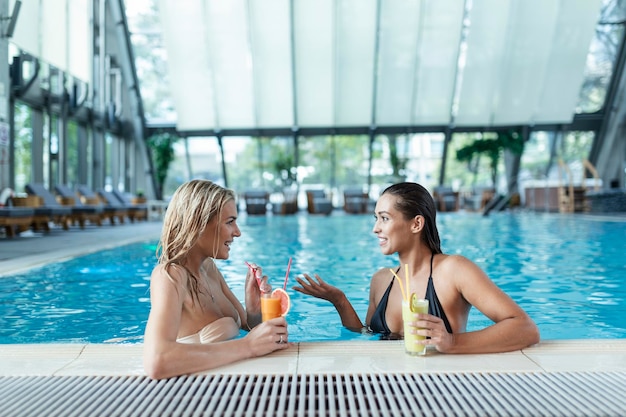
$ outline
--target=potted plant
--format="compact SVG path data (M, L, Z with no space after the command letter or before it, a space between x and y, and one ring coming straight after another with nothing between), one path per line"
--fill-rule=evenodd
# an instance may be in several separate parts
M147 200L143 191L144 190L137 190L135 197L132 198L132 204L145 204Z

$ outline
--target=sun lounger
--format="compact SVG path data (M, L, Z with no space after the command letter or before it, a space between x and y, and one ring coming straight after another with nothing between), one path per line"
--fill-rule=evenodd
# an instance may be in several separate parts
M282 199L278 201L272 201L272 213L280 215L289 215L294 214L298 212L297 191L295 190L287 190L282 192Z
M434 188L433 193L433 198L435 202L437 210L442 212L451 211L458 211L460 207L460 196L459 192L453 191L452 187L443 186L439 186Z
M34 214L34 208L24 207L0 207L0 226L5 228L6 237L13 237L22 230L29 228L32 222Z
M137 220L147 220L148 209L147 208L147 204L133 203L132 198L127 194L114 189L110 192L127 210L129 219L131 223Z
M72 222L78 222L81 229L83 229L86 221L88 221L99 226L102 226L102 220L104 217L104 208L102 204L84 204L81 200L79 195L73 191L68 186L59 184L54 187L59 197L57 199L62 205L72 207L73 212L72 217Z
M267 205L269 202L269 193L264 190L249 190L243 193L244 198L246 205L246 210L247 214L252 215L262 215L266 214L267 210Z
M109 192L102 188L101 188L96 191L100 199L105 202L106 205L115 209L115 215L120 221L120 223L124 223L124 218L129 216L129 211L124 204L119 201L111 192Z
M332 203L330 198L326 194L324 190L319 189L319 190L306 190L308 212L311 214L323 214L327 215L331 213L333 209Z
M99 203L103 205L104 217L109 219L111 225L115 225L115 219L117 218L120 223L124 224L124 219L127 214L126 210L118 204L114 205L109 204L109 202L102 198L87 186L85 185L77 185L76 190L80 197L81 201L85 204L94 205Z
M361 189L360 188L356 189L344 189L344 212L354 214L359 214L366 213L368 209L368 203L369 201L368 194Z
M57 201L55 196L41 183L30 183L25 185L25 190L29 195L39 197L40 201L40 205L34 207L35 214L34 217L35 228L41 225L45 231L49 231L48 221L52 221L57 224L61 225L64 230L68 230L73 213L73 209L62 205Z

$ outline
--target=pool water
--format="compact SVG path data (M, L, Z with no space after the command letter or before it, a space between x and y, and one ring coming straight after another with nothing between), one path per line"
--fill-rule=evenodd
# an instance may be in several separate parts
M437 217L444 252L462 254L480 265L495 282L529 313L539 326L542 339L567 339L626 338L626 269L625 252L626 222L580 215L522 213L496 213L487 217L473 213L443 213ZM0 278L0 343L62 343L141 342L149 310L149 275L156 261L156 241L133 244L49 265L12 276ZM293 216L241 217L242 236L232 245L230 259L217 262L235 294L242 300L247 261L261 264L274 287L282 286L289 257L294 257L287 286L293 304L288 316L291 341L314 341L364 339L378 339L374 336L350 332L342 327L338 315L330 303L300 294L290 289L296 275L304 272L317 273L328 282L344 290L363 320L367 309L369 280L375 269L397 265L397 257L380 255L375 235L371 232L374 218L370 215L333 215L329 217L300 214ZM468 332L491 324L479 311L471 309Z

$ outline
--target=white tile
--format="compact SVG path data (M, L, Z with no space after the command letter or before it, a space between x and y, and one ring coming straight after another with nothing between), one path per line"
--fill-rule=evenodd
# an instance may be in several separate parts
M203 374L228 374L257 375L266 374L270 375L285 374L291 374L295 375L297 373L298 357L298 345L294 344L293 346L285 350L277 351L265 356L241 361L200 373Z
M142 345L137 344L131 345L101 344L87 344L78 358L56 373L56 375L75 375L116 376L145 375L142 359Z
M626 371L626 340L571 340L567 341L545 341L522 352L546 371L554 372L561 371Z
M441 354L430 349L425 356L410 356L404 353L404 346L402 341L377 341L375 342L335 342L301 343L298 370L298 374L315 373L392 373L415 372L504 372L535 371L542 370L519 351L495 354L461 355Z
M82 344L26 344L22 345L0 345L0 376L51 376L69 365L78 358L84 347Z
M238 362L202 373L215 374L301 375L306 374L373 374L415 372L441 373L468 372L589 371L626 371L626 340L603 340L543 341L537 345L520 351L496 354L463 355L441 354L431 350L425 357L414 357L404 354L403 341L303 342L283 351L275 352L267 356ZM35 344L31 345L0 345L0 376L96 375L100 376L121 376L144 375L141 344Z

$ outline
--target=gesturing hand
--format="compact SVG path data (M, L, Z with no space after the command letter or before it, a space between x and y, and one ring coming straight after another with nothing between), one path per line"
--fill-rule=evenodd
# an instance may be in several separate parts
M334 286L328 284L324 281L316 274L314 273L315 279L311 278L308 274L303 274L304 279L300 277L296 277L296 281L300 284L300 287L294 286L293 289L301 293L329 301L333 304L343 296L343 292Z

